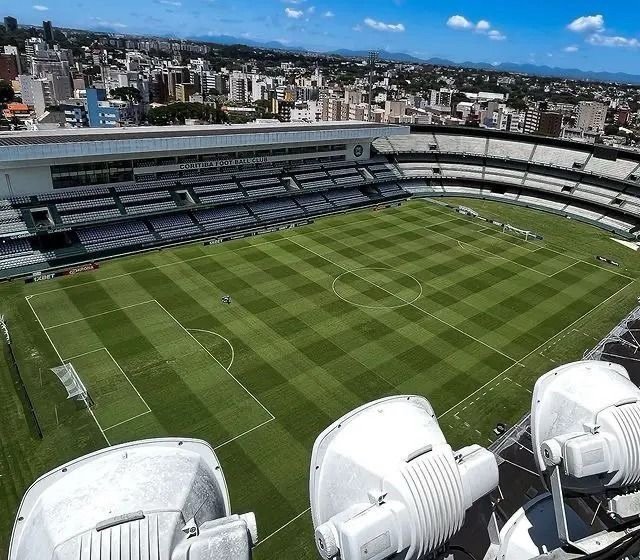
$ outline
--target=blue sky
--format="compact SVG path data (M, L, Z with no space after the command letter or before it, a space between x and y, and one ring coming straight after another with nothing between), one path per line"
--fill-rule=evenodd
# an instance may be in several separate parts
M5 12L18 18L20 22L37 24L43 19L51 19L54 25L125 32L170 35L178 37L229 35L260 41L276 40L292 46L301 46L318 50L375 48L408 53L421 57L445 57L455 61L522 62L595 70L621 71L640 74L640 4L634 0L622 4L600 0L495 0L489 3L470 0L138 0L28 0L10 3L4 0Z

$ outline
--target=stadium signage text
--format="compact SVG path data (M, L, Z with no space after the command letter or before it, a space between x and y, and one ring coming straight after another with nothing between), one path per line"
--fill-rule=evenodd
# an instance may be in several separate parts
M226 159L198 162L179 164L179 170L196 170L210 168L217 168L232 167L267 163L270 159L267 157L254 157L250 158L242 158Z
M78 266L62 270L45 273L38 272L34 273L29 277L25 279L25 283L31 283L54 279L56 277L72 275L82 272L94 270L100 267L98 263L89 263L87 264Z

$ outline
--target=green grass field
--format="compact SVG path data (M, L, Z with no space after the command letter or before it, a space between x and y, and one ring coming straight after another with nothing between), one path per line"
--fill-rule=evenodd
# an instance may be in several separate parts
M234 512L256 511L261 541L255 558L315 558L308 501L308 469L313 439L331 422L362 403L390 394L413 393L429 397L452 444L491 443L496 422L516 422L529 407L530 391L536 378L559 362L579 358L637 302L634 281L640 273L638 256L594 228L540 212L485 202L459 200L482 213L543 234L545 241L528 242L429 202L417 201L386 211L365 211L324 219L302 228L207 247L197 244L115 260L90 273L29 285L17 281L0 286L0 311L8 317L18 361L45 435L37 440L14 378L4 362L0 367L0 543L5 551L15 510L24 489L41 473L67 460L110 443L167 435L203 438L215 447L229 485ZM90 412L65 399L66 394L50 368L69 360L83 379L95 403ZM607 268L594 260L596 253L620 260L622 268ZM222 305L221 295L231 294L233 305Z

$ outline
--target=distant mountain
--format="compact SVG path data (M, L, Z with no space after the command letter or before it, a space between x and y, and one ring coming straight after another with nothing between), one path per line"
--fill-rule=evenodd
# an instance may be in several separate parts
M629 84L640 85L640 75L629 74L620 72L616 73L603 71L585 71L580 69L551 67L543 65L525 64L505 62L498 64L493 64L482 62L473 62L467 61L459 63L446 59L438 58L421 59L406 53L394 53L383 50L379 52L380 59L389 61L440 66L445 66L517 73L540 76L549 77L608 82L615 82ZM190 37L189 40L227 45L238 44L260 48L284 50L284 51L346 57L350 58L363 59L368 57L369 51L341 49L319 53L302 47L293 47L277 41L264 42L224 35L210 36Z
M424 63L424 61L411 55L404 53L394 53L382 50L378 52L379 56L382 60L413 63ZM341 56L353 58L368 58L369 54L369 51L356 51L345 49L337 49L339 50L330 51L324 54Z
M212 36L207 35L203 36L188 37L188 40L224 45L242 45L265 49L273 49L284 50L292 52L309 52L308 50L301 47L293 47L277 41L262 42L249 39L225 35L220 35Z
M469 68L526 74L549 77L565 78L583 80L636 84L640 84L640 76L626 73L615 73L603 71L588 71L572 68L568 68L550 67L545 65L523 64L506 62L498 64L478 63L467 61L461 63L457 63L443 59L429 59L422 62L429 64Z

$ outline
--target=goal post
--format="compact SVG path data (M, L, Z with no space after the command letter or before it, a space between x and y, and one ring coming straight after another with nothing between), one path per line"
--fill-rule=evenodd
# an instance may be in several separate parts
M67 399L74 399L83 403L88 408L93 405L92 400L85 385L72 364L68 362L56 367L50 369L58 378L67 392Z
M534 233L528 230L524 230L516 227L509 224L503 224L502 230L504 234L505 233L514 235L524 237L527 242L530 237L537 237Z

